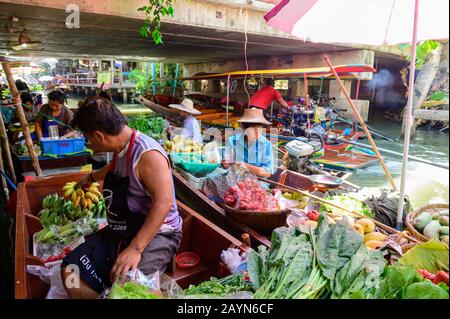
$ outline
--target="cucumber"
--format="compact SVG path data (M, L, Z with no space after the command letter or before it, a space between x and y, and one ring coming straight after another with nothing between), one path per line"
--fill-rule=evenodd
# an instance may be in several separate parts
M441 226L438 220L433 220L429 223L428 223L424 229L423 233L424 235L425 236L431 239L433 238L435 239L439 239L439 233Z
M422 232L427 225L428 224L432 221L432 216L430 213L424 212L415 218L413 222L415 228L420 232Z
M448 237L449 233L449 226L441 226L439 231L440 235L447 235Z

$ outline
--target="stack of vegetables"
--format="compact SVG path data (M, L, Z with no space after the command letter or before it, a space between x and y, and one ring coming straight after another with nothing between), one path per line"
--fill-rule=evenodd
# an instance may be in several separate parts
M236 293L244 291L253 292L253 285L249 282L249 278L245 274L235 273L222 279L212 278L208 281L203 282L198 285L190 285L184 292L185 296L192 297L206 295L218 297L222 297Z
M417 216L413 221L413 225L415 229L426 237L430 239L436 239L442 241L448 245L449 243L449 210L440 210L442 211L437 211L432 214L428 212L424 212Z
M155 139L159 139L163 133L165 129L166 125L164 119L160 117L156 116L148 117L142 116L138 116L140 117L133 118L128 121L129 127L133 128Z
M65 193L65 198L58 196L57 193L48 195L44 198L42 204L43 208L39 211L38 216L43 227L44 228L35 235L35 242L43 244L52 245L57 244L68 245L81 236L97 231L98 227L97 219L106 218L106 206L102 194L99 192L97 183L84 187L77 187L75 181L67 184L62 188Z
M257 252L253 250L249 253L248 262L248 273L256 291L253 298L265 299L278 298L316 299L321 298L354 299L441 298L449 298L448 287L444 282L437 285L421 276L417 271L417 265L411 263L410 259L416 260L417 246L409 251L413 258L407 256L397 264L388 267L381 250L369 249L364 243L364 238L344 219L333 224L329 223L325 214L321 214L316 230L306 224L295 228L276 228L272 235L272 241L270 251L264 246L260 246ZM439 260L444 270L448 271L448 249L443 249L445 256L440 255Z
M331 196L328 195L324 198L334 204L338 205L350 211L359 213L368 217L373 218L374 214L373 213L364 202L353 197L349 194L342 194ZM343 215L348 214L344 211L338 209L333 206L326 204L321 204L321 211L332 212L343 214Z

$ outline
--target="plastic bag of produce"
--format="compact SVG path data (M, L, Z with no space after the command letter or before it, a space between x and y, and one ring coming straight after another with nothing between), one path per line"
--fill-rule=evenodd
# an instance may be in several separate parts
M228 169L228 174L222 175L218 175L210 179L210 181L207 185L213 184L215 191L220 199L221 202L232 208L257 211L267 211L279 209L279 204L276 198L261 187L256 176L244 168L237 166L233 166Z
M176 283L173 279L166 275L158 272L148 275L143 274L139 269L136 269L120 276L114 283L111 288L104 291L99 298L104 299L151 299L174 298L178 297L182 292L181 288Z
M235 273L239 266L247 261L247 253L245 253L245 252L241 254L241 250L236 248L228 248L227 250L223 250L221 253L221 259L224 264L225 262L225 264L231 273Z
M27 272L34 275L39 277L42 281L50 285L50 288L46 296L46 299L68 299L69 297L66 291L63 286L62 282L61 273L61 266L60 268L61 263L59 263L54 265L50 268L42 267L43 266L29 265L27 267Z
M64 258L63 252L66 253L67 248L74 249L84 242L84 237L98 230L99 228L99 224L97 220L87 217L86 217L73 222L68 222L64 225L49 225L33 235L33 254L45 261L49 260L49 258L54 257L52 261L58 260Z
M216 142L211 142L205 145L203 150L204 152L203 156L204 162L212 164L220 164L221 160L221 158L218 146Z

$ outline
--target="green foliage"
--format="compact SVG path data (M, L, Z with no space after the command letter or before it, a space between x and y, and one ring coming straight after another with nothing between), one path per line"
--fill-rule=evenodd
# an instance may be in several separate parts
M155 44L158 45L163 44L163 37L160 31L161 23L161 18L165 16L174 16L174 10L173 6L176 0L148 0L149 4L138 9L138 11L142 11L146 13L146 19L143 24L140 28L139 32L142 37L147 38L151 35Z
M440 46L440 43L436 41L431 40L427 40L422 42L418 44L416 52L416 68L417 70L421 69L421 68L426 61L429 55ZM404 46L403 47L404 49L409 48L412 46L409 44ZM410 61L411 57L410 52L407 57L407 60Z
M136 87L136 93L139 94L144 94L148 92L150 88L151 79L151 75L150 74L146 74L139 69L135 69L130 72L130 76L129 77L131 81L131 82L135 83Z
M31 89L31 91L40 91L44 90L44 87L42 85L38 84L34 85Z
M0 93L1 98L4 99L9 98L7 97L11 96L11 91L7 88L3 90Z
M438 101L449 100L449 97L448 93L442 92L443 91L438 91L433 93L430 98L431 101Z

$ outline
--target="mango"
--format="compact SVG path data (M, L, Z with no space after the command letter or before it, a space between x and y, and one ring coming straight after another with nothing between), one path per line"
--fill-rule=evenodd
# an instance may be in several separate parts
M354 229L362 236L364 236L364 232L365 234L363 226L359 224L355 224L354 226L353 224L353 229Z
M432 217L433 220L439 220L442 215L438 212L437 212L433 214Z
M378 249L384 245L385 244L381 241L373 240L371 240L365 243L366 247L370 250Z
M447 216L441 216L439 220L439 223L443 226L449 226L449 217Z
M368 242L369 241L379 241L383 242L387 239L387 235L383 234L379 232L372 232L365 235L364 236L364 243Z
M439 231L440 235L444 235L448 236L449 234L449 226L441 226Z
M427 224L430 223L432 219L432 215L430 213L424 212L415 218L413 222L414 227L420 232L424 232L423 231Z
M375 229L375 224L372 220L365 218L358 220L356 223L362 226L363 226L365 234L373 232Z
M441 226L438 220L433 220L424 228L423 235L431 239L433 238L435 239L439 239L439 234Z

